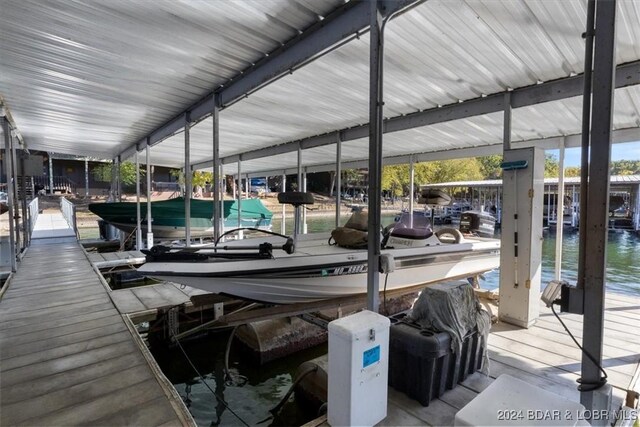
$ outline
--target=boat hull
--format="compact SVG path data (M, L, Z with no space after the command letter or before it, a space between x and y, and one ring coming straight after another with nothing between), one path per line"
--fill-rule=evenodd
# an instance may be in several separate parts
M143 265L139 270L144 274L159 280L175 282L214 293L219 293L256 301L281 304L300 303L367 293L367 251L355 251L337 254L308 257L296 256L271 260L191 263L165 262L154 262ZM499 243L485 242L481 244L445 245L435 248L418 248L383 251L394 257L394 271L386 275L380 273L380 290L383 290L386 279L386 290L394 290L432 283L448 279L470 277L499 267Z

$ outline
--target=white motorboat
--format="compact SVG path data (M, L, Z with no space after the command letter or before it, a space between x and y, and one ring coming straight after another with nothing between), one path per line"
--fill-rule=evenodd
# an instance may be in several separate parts
M154 248L146 263L139 268L140 273L156 279L180 283L206 291L269 303L287 304L319 300L367 293L367 249L349 249L329 244L329 234L300 235L295 245L295 251L291 254L291 238L287 241L282 237L258 238L232 242L216 248L170 249ZM397 235L390 242L396 247L383 249L382 253L389 266L387 273L380 273L381 290L386 281L386 290L393 290L455 278L470 277L499 267L500 240L474 237L463 237L454 229L455 238L448 241L442 233L418 236L408 233Z

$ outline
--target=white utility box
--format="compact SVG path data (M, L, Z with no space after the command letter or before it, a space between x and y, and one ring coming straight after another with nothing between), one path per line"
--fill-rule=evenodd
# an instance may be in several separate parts
M491 384L455 415L454 426L582 426L590 425L585 419L585 407L579 403L567 399L561 396L532 385L524 381L508 375L501 375Z
M372 426L384 419L387 413L389 334L390 322L388 318L370 311L364 311L332 321L328 324L329 342L328 362L329 366L328 383L328 423L332 426Z

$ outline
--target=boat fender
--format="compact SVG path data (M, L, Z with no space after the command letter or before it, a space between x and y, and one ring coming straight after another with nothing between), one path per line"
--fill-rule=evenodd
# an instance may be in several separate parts
M155 256L163 254L169 251L170 249L169 247L162 245L155 245L157 246L153 246L150 250L150 253Z
M379 265L380 269L380 273L384 274L388 274L393 272L394 270L395 272L395 262L394 258L392 254L385 253L380 255L380 261Z
M451 236L454 244L461 243L464 239L464 237L460 231L456 229L452 228L444 228L435 232L436 236L442 241L447 242L451 241L448 238L442 239L443 236Z

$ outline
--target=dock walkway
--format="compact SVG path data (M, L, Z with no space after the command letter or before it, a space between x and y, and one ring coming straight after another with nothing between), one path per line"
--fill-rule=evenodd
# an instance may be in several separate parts
M576 381L580 375L582 355L549 309L542 305L539 319L533 327L524 329L504 323L499 323L492 326L488 342L490 360L490 373L488 377L478 372L472 375L454 389L446 392L438 399L433 400L428 407L389 387L387 418L378 424L382 426L405 425L436 425L449 426L453 425L455 414L502 374L508 374L536 386L579 403L580 397ZM640 362L640 297L622 295L610 292L606 293L603 367L608 373L608 382L613 388L613 411L627 398L627 391L636 379L632 379ZM580 343L582 333L582 316L562 313L561 317ZM327 426L326 416L307 423L306 427Z
M115 307L100 279L77 241L61 231L48 232L44 226L40 238L29 248L0 303L0 425L195 425L193 420L174 389L162 374L126 316L122 316Z

